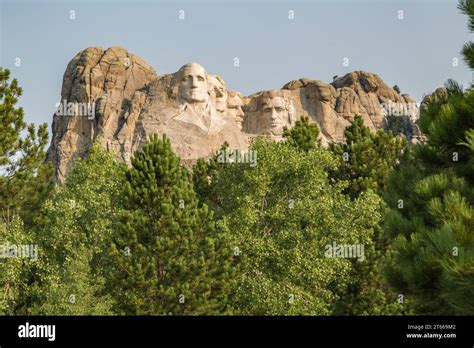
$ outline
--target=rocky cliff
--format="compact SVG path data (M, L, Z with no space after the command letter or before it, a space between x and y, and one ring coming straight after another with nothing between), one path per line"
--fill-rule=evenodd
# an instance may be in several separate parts
M53 131L51 147L48 151L48 159L55 165L58 180L63 181L75 158L85 156L94 141L98 141L122 160L129 164L132 153L141 147L151 133L165 134L170 138L174 150L186 164L191 165L197 158L211 156L226 140L232 148L245 149L251 137L262 134L276 140L281 139L284 126L290 127L303 115L319 125L323 144L342 141L344 129L357 114L362 116L366 125L373 130L390 128L394 117L403 120L400 131L413 141L418 141L420 134L415 122L418 114L418 105L406 94L401 95L387 85L376 74L360 71L351 72L340 78L335 77L331 83L303 78L289 82L280 89L259 92L248 96L229 90L221 76L209 74L201 65L194 63L187 64L173 74L158 75L155 70L141 59L122 48L115 47L105 50L94 47L79 52L68 65L64 76L59 107L53 117Z

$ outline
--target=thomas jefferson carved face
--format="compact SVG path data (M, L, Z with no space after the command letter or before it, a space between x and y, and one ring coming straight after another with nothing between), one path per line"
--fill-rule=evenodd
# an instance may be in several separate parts
M211 83L213 91L213 94L215 98L215 105L217 110L222 112L226 109L227 105L228 92L224 82L220 77L216 75L214 76L210 75L212 76L209 76L209 80Z
M179 88L178 92L181 98L185 100L190 103L203 103L207 102L209 97L208 90L207 78L207 74L204 68L200 65L196 63L191 63L183 66L180 70L180 75Z

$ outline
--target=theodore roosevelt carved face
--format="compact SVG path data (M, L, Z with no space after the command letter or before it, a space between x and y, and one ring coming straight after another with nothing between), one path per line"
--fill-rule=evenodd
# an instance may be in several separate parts
M229 93L227 102L228 104L228 111L229 113L233 118L235 122L239 129L242 129L243 125L244 117L244 113L243 109L244 105L244 102L242 98L238 93L232 92L233 93Z

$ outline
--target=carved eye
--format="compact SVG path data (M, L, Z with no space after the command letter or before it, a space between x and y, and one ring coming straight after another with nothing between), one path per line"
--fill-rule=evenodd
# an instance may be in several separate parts
M277 112L282 112L284 109L281 107L277 107L275 108Z
M202 76L198 76L198 80L200 81L204 81L204 78Z
M272 108L266 107L268 108L264 108L264 112L267 113L271 112L272 110Z

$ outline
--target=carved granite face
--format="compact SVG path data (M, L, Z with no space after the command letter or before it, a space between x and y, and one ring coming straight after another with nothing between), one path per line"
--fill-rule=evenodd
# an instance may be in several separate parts
M227 105L229 110L229 114L232 116L235 121L239 129L242 129L243 125L244 117L244 112L243 110L244 102L242 98L239 94L235 93L231 93L228 97L228 103Z
M223 112L227 108L227 104L228 94L227 89L222 79L218 76L212 76L211 74L209 81L211 82L212 92L213 90L213 95L215 99L215 106L218 111Z
M289 106L289 102L285 98L274 96L276 97L265 98L262 104L262 110L260 119L264 134L274 135L278 136L283 134L283 128L291 125L290 111Z
M85 157L95 138L129 165L131 154L142 147L151 133L167 134L170 138L176 154L187 162L213 155L226 140L232 148L246 149L249 140L255 135L265 133L279 141L283 126L294 124L296 110L320 124L323 143L343 140L344 127L349 124L354 114L364 113L364 122L370 122L375 129L382 127L385 117L382 112L382 103L388 103L390 99L398 103L414 103L409 96L396 93L375 74L357 71L335 79L330 85L318 80L301 79L292 81L280 89L258 92L246 97L238 96L225 88L223 81L213 81L200 64L187 64L176 73L159 76L146 62L121 48L112 48L105 50L95 47L79 52L67 66L61 91L61 100L85 103L92 101L96 103L96 118L94 123L85 122L83 117L54 117L52 142L47 157L55 166L58 181L63 182L66 174L73 166L74 158ZM426 141L410 115L405 132L415 140ZM431 97L441 98L447 94L446 90L438 89ZM123 63L129 57L133 63L126 67ZM235 124L243 127L242 131L237 131ZM225 95L227 91L227 104L225 107ZM415 103L414 112L419 110Z
M191 63L183 66L179 71L180 75L178 90L179 96L183 99L189 103L207 103L209 96L208 89L207 74L205 70L201 65L195 63Z

